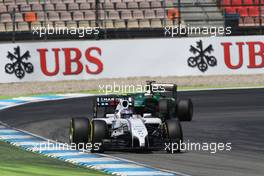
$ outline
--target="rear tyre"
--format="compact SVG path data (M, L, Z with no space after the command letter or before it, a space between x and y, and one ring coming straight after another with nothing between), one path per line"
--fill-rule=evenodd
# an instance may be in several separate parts
M159 112L164 115L170 114L169 113L169 103L168 99L160 99L159 102Z
M78 146L79 145L84 145L83 147L88 143L89 125L89 119L84 117L79 117L77 118L72 118L70 124L70 143L74 143Z
M182 128L179 120L175 118L176 119L172 119L166 120L165 125L165 132L167 140L170 144L170 148L166 150L169 153L176 152L180 152L180 147L182 140L183 142L183 137ZM174 146L174 150L172 150L172 146ZM178 148L175 148L176 147Z
M175 112L175 108L173 106L173 101L172 103L171 99L160 99L159 102L159 111L160 117L164 120L170 119L170 118L176 114L172 113Z
M106 122L102 120L93 120L91 124L90 139L91 142L93 146L92 152L96 152L100 153L104 152L103 139L106 139L108 135L108 131Z
M169 111L170 105L170 101L167 99L160 99L159 102L159 115L164 122L165 120L170 118L170 109Z
M179 117L180 121L192 121L193 113L193 104L191 100L189 99L185 99L187 100L180 100L177 105L177 116Z

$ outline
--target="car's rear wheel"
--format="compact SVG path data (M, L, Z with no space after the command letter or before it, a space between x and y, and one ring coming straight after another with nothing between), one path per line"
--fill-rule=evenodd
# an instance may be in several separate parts
M182 128L180 122L176 117L175 119L171 119L167 120L166 121L164 125L165 125L165 132L166 138L170 145L170 147L165 150L170 153L173 152L171 151L176 152L180 152L180 147L181 143L183 140L183 135ZM172 148L172 146L174 146L174 151Z
M108 128L106 122L102 120L94 120L91 122L90 133L90 140L93 146L92 152L102 152L104 151L103 140L104 139L106 139L108 135Z
M159 116L164 120L170 119L171 117L175 117L175 108L173 107L173 103L171 99L167 99L163 98L165 99L160 99L159 102Z
M187 100L180 100L177 104L177 116L179 117L180 121L191 121L193 116L193 104L191 100L189 99L185 99Z
M73 143L77 145L77 146L82 144L83 145L85 146L88 142L89 126L89 119L84 117L79 117L75 118L72 118L70 124L70 143Z

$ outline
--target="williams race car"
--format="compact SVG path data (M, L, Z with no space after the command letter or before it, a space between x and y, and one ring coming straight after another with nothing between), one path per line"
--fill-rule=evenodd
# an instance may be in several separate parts
M100 148L91 150L94 152L102 152L105 150L125 149L129 150L133 149L137 149L141 151L164 150L164 143L175 143L179 144L183 137L181 125L178 118L174 117L163 119L160 118L151 113L136 112L135 109L133 97L97 97L94 106L94 117L90 120L87 118L72 118L70 126L70 142L75 144L84 143L91 143L93 147L100 142ZM166 151L170 152L170 148Z

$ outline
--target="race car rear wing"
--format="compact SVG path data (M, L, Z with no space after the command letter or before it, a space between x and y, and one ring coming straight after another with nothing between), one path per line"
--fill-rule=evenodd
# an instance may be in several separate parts
M177 86L176 84L168 83L157 83L154 81L147 81L147 86L148 84L147 88L148 90L150 89L154 92L156 93L171 92L173 97L176 97L177 95Z

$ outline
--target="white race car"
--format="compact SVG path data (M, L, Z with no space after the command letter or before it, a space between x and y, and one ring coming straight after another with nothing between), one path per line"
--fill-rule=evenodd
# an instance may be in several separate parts
M94 108L94 117L90 120L87 118L74 118L71 120L70 135L70 142L77 144L81 143L83 144L90 143L95 148L96 144L100 144L100 147L91 151L98 152L102 152L105 150L126 150L137 149L145 151L146 150L161 150L165 148L165 143L175 143L179 144L183 137L180 121L176 118L171 118L163 122L160 118L152 116L152 114L137 114L133 113L133 100L129 97L97 97ZM101 110L103 110L102 115L99 115Z

